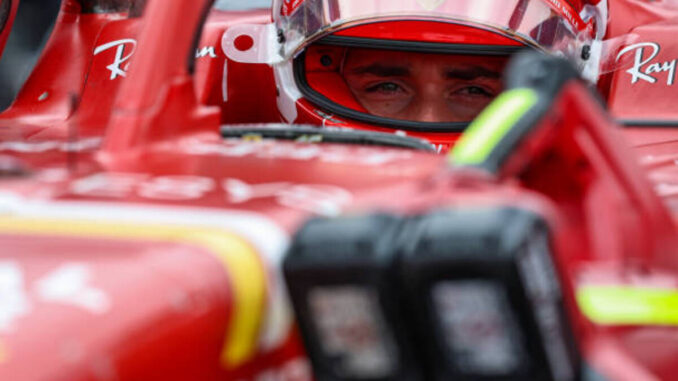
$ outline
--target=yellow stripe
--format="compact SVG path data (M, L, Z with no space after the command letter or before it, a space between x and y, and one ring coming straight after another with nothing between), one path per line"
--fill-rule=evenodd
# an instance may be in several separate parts
M50 235L86 238L102 238L109 239L157 241L188 244L206 249L217 257L222 263L227 271L233 292L234 304L231 322L227 329L225 341L221 356L221 363L228 368L238 366L252 357L255 353L259 330L262 319L266 293L266 274L257 252L244 240L232 233L218 229L175 226L116 224L102 222L11 218L0 218L0 234L11 234Z
M585 286L577 289L577 302L584 315L597 324L606 325L655 325L678 326L678 290L669 289L646 288L629 286Z

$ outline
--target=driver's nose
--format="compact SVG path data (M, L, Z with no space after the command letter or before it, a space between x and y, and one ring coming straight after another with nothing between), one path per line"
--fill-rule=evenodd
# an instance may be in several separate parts
M422 97L413 104L412 111L410 115L411 120L422 122L452 122L449 107L444 100L439 97Z

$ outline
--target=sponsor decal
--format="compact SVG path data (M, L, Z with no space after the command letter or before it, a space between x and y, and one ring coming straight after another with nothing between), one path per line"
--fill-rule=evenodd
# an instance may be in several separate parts
M272 159L291 160L303 162L316 162L361 165L373 167L385 165L412 158L414 154L410 151L387 149L376 149L372 147L357 147L330 145L322 146L315 144L300 146L296 143L290 145L283 142L276 142L272 144L267 142L248 141L236 140L217 143L205 142L198 140L188 141L182 148L184 153L201 156L210 155L216 155L233 158L241 158L250 157L264 159Z
M98 148L103 140L97 137L98 138L88 138L72 142L56 141L29 142L21 141L10 141L0 142L0 152L36 153L42 153L50 151L73 152L82 152L92 150Z
M66 263L43 276L34 283L32 288L27 288L24 272L19 263L11 261L1 261L0 266L0 326L0 332L12 332L16 330L17 320L29 314L33 308L35 302L66 305L97 315L106 313L110 310L111 304L109 297L102 290L92 287L89 283L92 278L89 266L78 263Z
M305 0L284 0L281 9L281 15L284 16L290 16L295 13L295 12L302 4Z
M201 199L216 188L215 181L211 178L192 176L169 176L153 177L144 174L124 173L99 173L80 179L72 183L70 191L75 194L94 197L123 198L134 195L148 199L170 201L185 201Z
M196 50L196 54L195 58L205 58L203 57L217 58L217 55L215 51L215 47L213 46L206 46Z
M575 9L565 0L547 0L547 2L551 7L556 12L567 20L577 31L581 31L586 29L589 34L593 34L593 26L590 22L589 24L585 23Z
M666 183L660 183L655 186L655 192L661 197L663 197L674 196L678 194L678 185Z
M9 332L14 330L16 320L26 315L30 312L31 308L28 296L25 290L24 281L24 275L18 264L14 262L0 262L0 302L0 332Z
M93 314L105 314L110 310L111 306L110 298L101 290L93 287L89 284L92 278L91 270L86 264L78 263L67 263L59 267L36 283L35 291L42 301L58 304L67 305L85 310Z
M229 202L238 204L260 199L273 198L277 204L293 209L298 209L322 215L331 216L339 214L352 200L352 194L346 190L335 186L319 184L296 184L284 182L257 184L250 184L237 179L225 179L222 184Z
M624 56L631 53L634 54L633 66L625 72L631 75L631 83L634 84L641 80L652 84L658 83L660 76L665 77L667 86L674 85L676 70L676 59L669 61L663 61L655 60L661 51L661 47L658 43L650 42L644 42L631 45L626 47L619 52L616 58L617 63Z
M136 49L137 41L134 39L121 39L101 45L95 48L94 55L97 55L110 49L115 49L115 57L113 63L105 67L111 72L110 80L114 80L119 77L126 77L129 64L124 65L133 55Z
M74 181L70 187L70 192L77 195L95 197L116 198L121 199L134 196L152 200L175 201L184 201L199 200L218 190L217 182L213 178L193 176L167 176L153 177L149 175L124 173L99 173ZM226 203L238 205L260 200L269 200L280 206L329 216L339 214L353 199L352 193L342 188L325 184L300 184L285 182L250 184L239 179L228 178L221 181Z

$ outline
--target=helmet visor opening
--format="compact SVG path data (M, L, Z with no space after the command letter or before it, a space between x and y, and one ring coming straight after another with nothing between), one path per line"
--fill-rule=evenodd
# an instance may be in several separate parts
M502 46L418 43L409 45L402 42L397 46L390 42L361 39L341 39L334 37L310 46L295 62L295 74L298 87L307 99L324 110L354 120L403 129L426 131L457 131L464 128L503 90L502 73L511 55L522 48L518 46Z

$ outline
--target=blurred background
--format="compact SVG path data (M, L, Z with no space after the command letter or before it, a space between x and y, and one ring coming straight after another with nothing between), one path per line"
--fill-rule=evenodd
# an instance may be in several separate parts
M19 9L15 23L6 47L5 52L0 60L0 110L6 109L12 102L33 68L44 45L48 38L60 7L61 0L20 0ZM222 10L233 11L270 7L272 0L216 0L214 7ZM110 0L100 0L104 2Z

